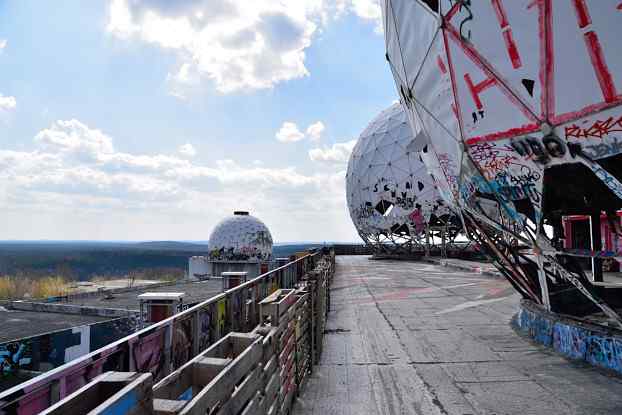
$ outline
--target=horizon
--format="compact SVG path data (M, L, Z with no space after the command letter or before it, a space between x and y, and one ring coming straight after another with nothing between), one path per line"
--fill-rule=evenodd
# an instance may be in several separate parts
M91 240L85 239L79 240L66 240L44 239L29 240L27 239L22 240L16 239L9 239L5 240L0 240L0 244L9 243L119 243L126 244L149 243L180 243L191 244L206 245L210 242L206 240L122 240ZM283 245L291 245L302 244L313 245L342 243L347 244L364 244L363 240L355 241L346 241L328 240L326 241L291 241L275 242L272 244L276 246Z

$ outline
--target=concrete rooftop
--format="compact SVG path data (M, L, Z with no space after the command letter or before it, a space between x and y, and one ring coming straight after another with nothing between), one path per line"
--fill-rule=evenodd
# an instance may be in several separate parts
M102 317L83 315L77 315L43 312L39 312L8 310L4 307L0 307L0 343L16 339L38 335L59 330L68 329L72 327L104 321L111 320L111 317Z
M622 380L592 367L569 361L517 335L510 326L510 319L517 310L519 297L505 280L418 262L370 261L365 257L339 256L337 260L337 270L331 293L332 310L329 315L323 356L293 411L296 415L366 414L442 414L457 415L494 414L498 415L521 414L622 414Z
M222 291L222 279L197 282L181 282L176 284L160 287L140 287L140 289L119 293L114 293L112 298L107 298L103 295L73 299L68 302L70 304L90 306L95 307L116 308L134 310L139 310L139 302L138 295L150 292L156 292L160 293L167 292L184 293L183 302L186 304L199 302L218 294Z

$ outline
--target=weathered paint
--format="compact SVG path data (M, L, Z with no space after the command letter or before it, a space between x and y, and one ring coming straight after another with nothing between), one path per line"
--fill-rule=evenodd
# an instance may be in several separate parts
M612 329L606 330L601 326L597 326L567 317L548 312L527 300L523 300L518 313L513 320L513 325L523 334L527 335L542 345L552 348L559 353L571 359L582 360L593 365L614 371L622 374L622 332Z
M133 409L139 404L138 395L134 389L126 394L120 399L111 405L101 412L101 415L123 415L129 413Z
M0 389L2 380L15 375L21 369L32 371L45 372L85 355L123 337L135 332L138 326L138 322L136 316L131 316L103 322L80 326L7 342L0 344Z

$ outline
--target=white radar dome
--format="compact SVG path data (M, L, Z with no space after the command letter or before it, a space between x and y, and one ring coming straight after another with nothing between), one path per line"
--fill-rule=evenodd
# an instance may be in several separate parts
M210 235L208 247L209 251L209 259L214 261L267 261L272 259L273 240L270 232L264 223L247 212L240 211L236 211L233 216L225 219L218 223Z
M360 236L367 244L377 248L381 244L410 245L421 242L420 238L425 234L426 225L432 222L447 221L452 212L442 198L418 151L410 151L406 148L413 140L412 130L408 123L407 115L399 104L395 104L380 113L361 134L350 157L346 177L347 202L351 217Z

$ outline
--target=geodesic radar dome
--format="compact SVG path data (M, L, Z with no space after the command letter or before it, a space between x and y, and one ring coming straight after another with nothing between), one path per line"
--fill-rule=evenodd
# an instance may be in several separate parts
M451 211L443 201L432 177L428 172L418 152L410 151L406 148L413 138L411 129L407 121L407 117L400 104L395 104L380 113L367 127L362 133L350 157L346 177L347 202L351 218L359 234L366 243L377 248L379 244L394 243L398 245L416 243L424 233L426 225L432 221L446 220Z
M266 261L272 259L273 240L270 232L264 223L247 212L240 211L236 211L233 216L225 219L218 223L210 235L208 247L209 251L209 259L215 261Z

